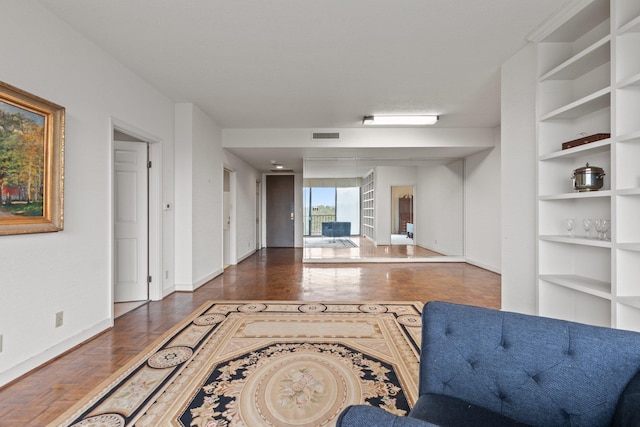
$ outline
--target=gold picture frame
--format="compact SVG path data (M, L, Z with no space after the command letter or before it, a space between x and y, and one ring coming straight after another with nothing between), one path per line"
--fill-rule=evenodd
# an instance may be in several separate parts
M63 230L64 136L65 108L0 81L0 235L53 232Z

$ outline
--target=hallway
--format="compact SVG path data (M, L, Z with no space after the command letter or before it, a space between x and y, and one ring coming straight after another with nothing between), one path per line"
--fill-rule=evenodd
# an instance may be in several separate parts
M151 302L116 319L114 328L107 331L30 374L0 390L0 426L28 425L32 426L45 425L67 409L166 331L208 300L249 300L358 301L420 301L439 300L500 308L501 294L500 275L463 263L432 263L320 264L302 264L303 249L270 249L260 251L238 265L227 268L224 273L192 293L176 292L157 302Z

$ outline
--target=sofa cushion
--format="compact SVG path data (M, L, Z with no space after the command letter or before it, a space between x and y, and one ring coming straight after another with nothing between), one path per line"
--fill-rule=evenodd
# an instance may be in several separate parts
M635 427L640 426L640 370L629 383L622 394L618 402L612 426L615 427Z
M416 418L444 427L467 427L471 426L478 427L526 427L527 425L490 410L469 403L463 400L444 395L429 393L421 396L409 415L409 417Z
M640 334L539 317L459 305L431 302L425 305L421 360L420 394L433 393L455 397L536 426L603 426L612 423L618 399L640 365Z
M343 410L336 421L336 427L342 427L346 426L353 427L370 427L374 426L395 427L441 427L422 420L409 417L394 415L381 408L363 404L358 405L353 405L349 406Z

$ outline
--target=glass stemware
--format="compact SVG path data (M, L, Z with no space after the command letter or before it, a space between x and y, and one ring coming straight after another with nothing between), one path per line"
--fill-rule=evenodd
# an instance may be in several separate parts
M597 233L597 239L601 239L602 225L602 219L595 219L594 222L594 227Z
M603 219L601 224L602 234L602 240L608 240L607 235L608 230L609 232L610 220L607 219Z
M588 239L592 237L590 237L590 232L592 228L593 224L593 220L588 218L584 218L586 219L583 219L583 227L585 231L587 240Z
M596 231L598 232L598 239L602 240L606 240L606 233L609 229L610 221L606 219L596 219L594 223Z
M573 236L572 230L573 230L575 222L575 219L573 218L569 218L565 219L565 225L569 233L568 234L569 236Z

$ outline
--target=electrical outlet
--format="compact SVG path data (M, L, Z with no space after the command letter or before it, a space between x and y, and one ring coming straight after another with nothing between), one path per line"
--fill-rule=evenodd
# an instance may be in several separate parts
M166 270L165 273L165 279L169 279L169 270Z
M55 327L61 327L63 324L63 312L61 311L56 313L55 322Z

